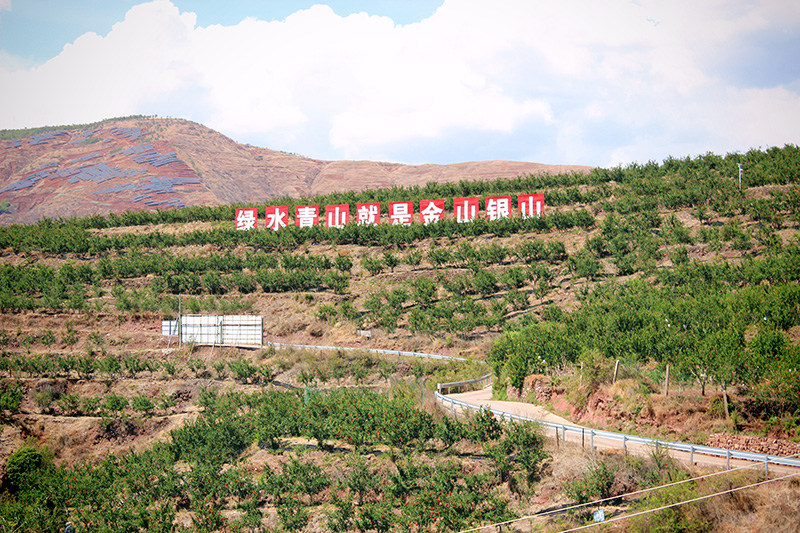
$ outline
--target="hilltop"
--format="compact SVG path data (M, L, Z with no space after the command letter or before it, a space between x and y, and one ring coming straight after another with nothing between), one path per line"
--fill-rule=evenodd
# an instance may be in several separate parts
M591 171L590 167L503 161L468 162L449 165L407 165L368 161L324 161L238 143L202 125L185 120L138 117L112 120L86 126L49 128L36 134L7 132L0 144L0 202L8 202L7 214L0 215L0 224L35 222L42 218L57 218L192 206L211 206L260 203L283 196L295 198L378 188L422 186L429 182L442 183L516 177L522 175Z

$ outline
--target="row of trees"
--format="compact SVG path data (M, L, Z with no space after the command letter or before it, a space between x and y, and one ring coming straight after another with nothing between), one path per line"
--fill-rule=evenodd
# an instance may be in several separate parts
M748 387L762 402L762 409L767 415L800 410L800 349L789 341L788 330L800 324L800 267L800 250L794 245L781 254L760 259L750 259L738 265L687 263L659 273L660 284L653 285L643 280L633 280L624 285L604 284L585 296L578 310L561 314L554 320L531 324L508 331L492 349L490 359L497 372L509 376L513 386L520 387L524 377L531 373L578 363L594 350L612 359L668 364L684 378L697 380L704 389L708 380L725 389L734 384Z
M144 452L108 457L97 466L54 467L46 449L26 445L8 459L9 489L0 501L0 516L6 525L21 529L58 529L67 519L96 531L177 530L174 521L178 511L190 511L193 531L213 531L225 527L260 528L267 505L274 506L285 530L300 530L307 524L311 508L325 510L330 531L387 531L395 527L435 531L456 531L477 523L488 523L513 517L506 498L496 491L500 485L513 479L517 489L536 478L545 455L542 438L531 425L506 425L485 411L465 422L448 418L437 420L414 405L415 390L398 388L392 397L363 390L339 390L305 397L301 394L271 391L254 394L204 392L200 402L204 410L197 420L171 432L171 439ZM335 443L350 443L356 447L336 473L292 455L281 459L281 466L254 478L238 458L253 443L278 449L283 438L302 435L316 440L323 450ZM479 445L485 466L479 471L469 471L442 453L461 440ZM374 463L368 449L380 443L393 449L388 462ZM223 510L239 509L237 523L226 525ZM176 468L178 461L189 467Z
M272 201L268 205L303 205L354 204L367 202L416 201L425 198L451 198L464 196L512 194L544 190L546 204L552 206L594 202L609 196L611 189L607 186L612 183L629 187L642 197L652 196L662 202L663 207L692 206L724 200L727 194L734 191L738 183L731 179L738 176L738 163L744 166L743 187L750 187L774 184L787 184L800 182L800 151L795 145L787 145L782 148L775 147L765 150L751 150L744 154L730 154L723 156L709 153L693 158L669 158L660 164L652 161L643 165L635 163L608 169L594 169L587 173L566 173L555 175L531 175L514 179L465 181L441 184L430 183L424 186L403 187L357 192L338 192L323 196L296 198L285 197ZM233 220L234 209L243 205L213 207L197 207L155 212L142 211L74 219L67 222L85 228L94 228L202 221L227 222Z
M96 235L73 223L46 219L34 226L10 225L0 236L0 248L9 248L16 252L39 251L57 254L84 254L95 255L114 250L120 251L135 248L161 249L176 246L215 245L224 248L247 246L270 252L296 249L307 243L325 242L335 245L353 244L367 246L406 246L427 238L451 238L493 235L507 236L518 233L546 232L552 229L588 228L594 224L594 218L584 208L564 212L556 211L538 218L510 218L493 221L477 219L469 223L460 223L450 219L427 225L396 226L385 224L370 226L349 225L342 228L328 228L320 225L309 228L290 226L278 232L264 231L252 232L235 230L231 227L223 227L207 230L199 230L179 235L160 232L133 233L111 236Z

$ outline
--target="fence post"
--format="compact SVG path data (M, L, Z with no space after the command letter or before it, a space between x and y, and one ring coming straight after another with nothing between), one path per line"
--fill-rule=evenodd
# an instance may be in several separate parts
M694 446L692 445L690 445L690 464L694 465L693 457L694 451Z
M627 435L624 435L623 433L623 439L622 439L624 454L627 455L627 447L626 443L627 439Z
M730 462L731 454L730 450L726 450L726 469L730 470Z
M769 474L769 459L768 455L765 459L765 474L768 478Z
M620 361L618 359L615 364L615 366L612 384L616 382L617 378L619 365Z
M594 434L594 430L592 429L590 429L590 446L592 454L594 454L594 446L593 442Z

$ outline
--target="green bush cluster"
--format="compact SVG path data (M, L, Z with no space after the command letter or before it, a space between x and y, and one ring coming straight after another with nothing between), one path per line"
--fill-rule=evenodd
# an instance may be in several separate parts
M10 528L55 530L67 520L96 531L176 531L173 521L179 511L190 511L193 531L214 531L226 525L222 510L236 508L244 511L233 527L259 527L265 505L274 505L284 529L302 529L315 505L325 504L331 531L420 527L452 532L474 524L513 518L506 499L495 490L501 482L501 470L497 474L468 472L455 461L419 459L419 454L438 457L437 441L447 446L466 438L484 446L488 455L502 463L503 471L535 477L545 456L541 438L533 426L509 426L482 412L466 423L448 418L438 421L414 405L415 392L399 390L392 396L363 390L342 389L323 393L265 391L253 394L204 392L199 402L203 409L199 419L171 432L170 439L143 452L107 457L98 465L53 466L45 451L27 447L12 454L7 465L12 487L0 498L0 517ZM255 478L242 465L240 455L254 443L278 449L283 438L306 435L326 447L335 442L350 442L357 447L335 479L314 463L292 456L280 467ZM364 452L381 443L395 450L392 463L378 467L366 463ZM119 397L108 397L106 408L118 412L125 408ZM148 412L150 404L137 397L132 400L133 408ZM446 442L435 437L450 434Z
M603 284L584 296L580 309L563 314L563 318L521 326L505 333L492 349L489 358L498 373L509 377L513 386L520 387L525 376L531 373L578 362L582 352L595 349L607 357L630 362L668 364L682 376L696 380L703 386L708 379L724 387L734 384L755 388L762 393L763 409L778 408L793 412L800 409L800 398L797 394L795 371L799 367L798 350L787 342L787 331L800 323L800 288L797 283L798 248L792 245L779 255L745 261L737 265L726 263L702 264L693 262L677 266L659 276L661 283L654 285L644 280L632 280L624 284ZM745 332L749 328L757 333L746 341Z

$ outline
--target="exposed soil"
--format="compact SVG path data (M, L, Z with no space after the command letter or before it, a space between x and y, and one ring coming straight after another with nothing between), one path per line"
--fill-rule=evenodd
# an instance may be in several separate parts
M722 402L720 393L702 396L699 390L692 388L671 392L668 396L658 393L651 393L645 397L635 390L637 383L630 379L604 385L585 398L568 392L566 387L553 385L549 376L533 375L526 378L522 392L508 386L507 393L509 398L525 402L532 402L549 407L553 412L564 414L571 423L602 429L636 434L668 440L774 455L789 456L800 454L799 436L794 430L788 431L779 424L771 424L747 413L748 397L730 396L731 409L738 408L736 415L739 423L726 418L718 409ZM570 402L576 398L581 398L582 406Z
M0 193L0 199L11 202L10 213L0 215L0 225L35 222L44 217L70 217L164 208L170 205L146 203L170 201L182 206L217 205L260 202L284 196L296 197L379 188L422 186L430 182L441 183L518 177L523 175L589 172L591 167L572 165L549 165L525 162L497 161L468 162L449 165L407 165L367 161L324 161L238 143L200 124L178 119L137 118L106 122L87 137L88 132L72 130L41 143L31 143L32 138L23 139L19 145L8 141L0 142L0 189L12 188ZM63 178L80 167L106 165L126 172L107 180L71 179ZM135 158L143 149L155 150L162 156L175 153L171 163L155 165ZM146 198L147 191L140 188L152 179L164 181L171 178L191 178L191 184L183 184L178 180ZM124 135L119 131L126 128L138 134Z

